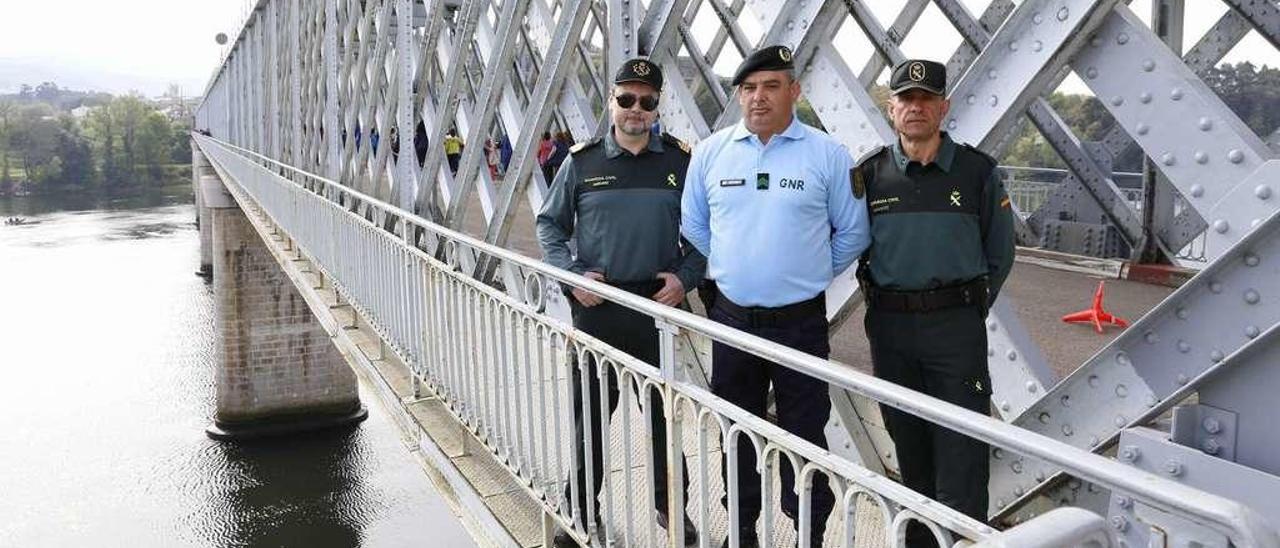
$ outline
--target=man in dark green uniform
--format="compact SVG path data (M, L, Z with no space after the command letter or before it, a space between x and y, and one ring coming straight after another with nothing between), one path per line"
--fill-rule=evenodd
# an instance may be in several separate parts
M546 262L671 306L681 306L687 292L703 279L706 259L690 246L682 245L679 229L681 196L690 155L688 146L669 135L651 136L663 79L659 67L645 58L627 60L616 75L608 106L612 125L605 137L575 145L558 173L535 224ZM570 295L574 327L653 366L659 365L659 339L652 318L574 287ZM608 443L607 430L600 419L598 400L583 405L580 372L572 367L572 388L577 450L574 466L579 488L576 502L585 524L588 505L584 459L583 408L588 410L592 444L592 503L602 486L602 443ZM655 396L650 416L657 522L667 527L667 498L666 434L662 401ZM601 384L593 362L586 365L591 398L599 398ZM615 377L608 376L608 408L611 414L619 399ZM684 515L683 533L686 544L695 542L698 535L691 520ZM565 531L557 532L556 546L573 546L573 541ZM576 237L577 255L573 257L567 242Z
M1014 256L1013 218L994 159L968 145L956 143L938 129L947 112L945 66L931 61L909 60L894 68L888 112L900 139L895 143L871 154L856 166L853 178L855 196L865 195L871 218L872 242L858 271L867 304L865 325L876 376L983 414L989 413L990 383L987 367L987 342L984 319L1011 268ZM894 441L904 485L984 522L988 506L988 446L888 406L880 406L889 433ZM922 526L908 529L908 546L933 546L931 536Z

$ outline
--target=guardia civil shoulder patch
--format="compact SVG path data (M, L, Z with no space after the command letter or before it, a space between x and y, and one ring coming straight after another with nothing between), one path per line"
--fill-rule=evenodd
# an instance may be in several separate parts
M850 176L852 183L852 191L855 198L860 199L864 197L866 189L862 170L855 167L850 169Z

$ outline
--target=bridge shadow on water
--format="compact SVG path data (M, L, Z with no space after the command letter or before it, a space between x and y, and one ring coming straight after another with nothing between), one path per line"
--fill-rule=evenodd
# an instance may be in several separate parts
M363 530L387 505L376 488L368 486L362 478L373 466L368 444L360 441L363 432L356 427L339 430L244 442L211 442L204 455L210 470L204 487L209 491L189 517L195 530L208 545L229 547L266 546L347 547L360 545Z

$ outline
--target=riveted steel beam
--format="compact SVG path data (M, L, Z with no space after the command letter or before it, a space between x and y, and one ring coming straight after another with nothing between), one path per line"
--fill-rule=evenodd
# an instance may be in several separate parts
M1224 0L1230 7L1246 19L1262 37L1271 43L1273 47L1280 48L1280 7L1272 0Z
M568 0L563 10L533 92L521 125L526 131L515 144L513 154L514 161L508 173L509 180L502 190L494 216L486 230L485 241L498 245L504 245L510 233L515 203L525 188L533 171L537 156L538 135L551 117L552 100L560 91L570 67L570 56L576 52L572 44L577 41L589 10L588 0ZM490 279L496 265L493 260L484 260L472 274L481 279Z

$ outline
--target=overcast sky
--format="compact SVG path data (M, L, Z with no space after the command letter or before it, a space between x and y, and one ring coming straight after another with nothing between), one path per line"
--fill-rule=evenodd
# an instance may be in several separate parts
M213 39L219 31L233 36L250 0L0 0L0 70L0 90L12 91L18 84L53 79L66 87L93 88L115 92L137 89L151 95L159 94L169 82L182 84L186 95L199 94L219 59L220 48ZM932 3L902 47L907 56L945 59L961 40ZM1187 0L1186 44L1190 48L1227 8L1217 0ZM1227 57L1227 61L1251 60L1259 64L1280 65L1280 53L1253 33ZM870 53L870 45L854 25L845 25L834 44L857 71ZM888 26L905 0L866 0L883 25ZM694 28L695 36L703 34L715 20L705 2ZM725 55L716 66L717 71L729 75L739 60L735 55ZM1150 0L1133 0L1132 9L1145 19L1150 9ZM974 14L980 13L990 0L961 0ZM742 25L749 38L756 39L762 30L751 22ZM1069 85L1070 91L1081 91L1083 86Z

